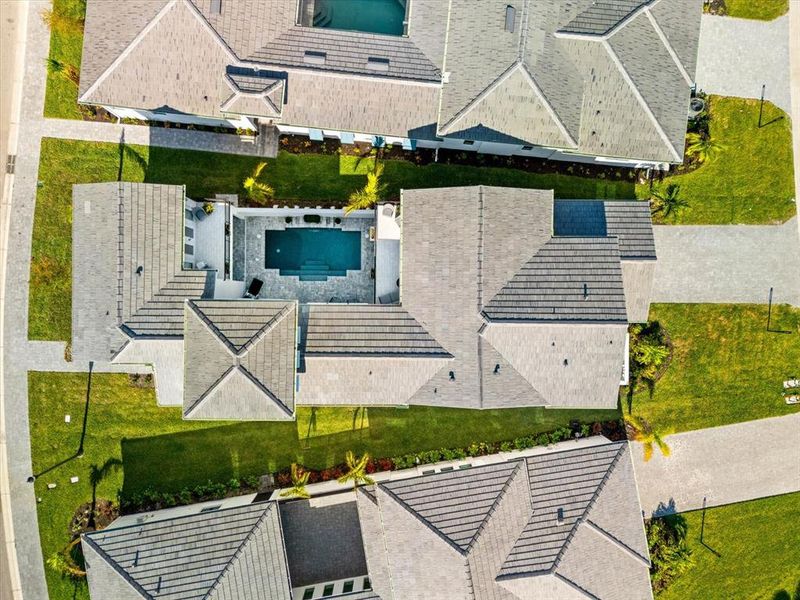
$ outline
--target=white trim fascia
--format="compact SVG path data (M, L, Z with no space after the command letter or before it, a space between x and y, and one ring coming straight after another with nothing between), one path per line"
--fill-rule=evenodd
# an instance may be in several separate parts
M440 126L442 114L442 108L445 85L444 81L447 70L447 58L448 54L447 50L449 41L449 36L452 11L452 0L448 0L448 6L447 19L445 33L445 37L443 49L442 68L442 78L438 85L440 89L438 106L436 113L436 135L438 138L441 134L442 129Z
M648 7L644 12L647 16L652 26L661 40L684 79L690 87L694 85L694 82L685 68L683 64L654 16L653 16Z
M603 40L602 44L626 81L642 107L650 118L662 140L670 151L677 164L683 161L656 117L620 60L608 41Z
M89 87L79 98L78 100L82 102L89 102L85 99L96 90L100 83L106 79L121 63L151 30L158 24L165 14L171 10L176 5L179 0L170 0L142 30L123 51Z

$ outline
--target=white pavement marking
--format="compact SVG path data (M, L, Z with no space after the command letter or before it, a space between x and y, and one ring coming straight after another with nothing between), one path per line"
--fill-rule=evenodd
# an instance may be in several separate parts
M766 85L765 97L786 112L791 112L789 85L789 26L788 15L768 22L748 19L702 15L696 78L698 88L712 94L750 98L760 98L762 85Z
M654 226L654 234L658 256L651 301L656 302L679 303L689 302L710 303L768 303L770 287L774 288L773 302L800 305L800 245L798 241L797 216L780 226L740 225L732 226Z
M641 443L633 443L634 464L642 508L648 517L654 513L681 512L703 508L704 498L709 506L716 506L792 492L800 491L800 413L791 415L669 435L665 438L671 449L671 456L663 457L657 449L649 462L644 462Z

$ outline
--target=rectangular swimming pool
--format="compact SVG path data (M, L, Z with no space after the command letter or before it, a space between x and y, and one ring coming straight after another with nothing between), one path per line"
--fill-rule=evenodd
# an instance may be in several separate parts
M405 1L397 0L315 0L313 26L317 27L399 36L404 34Z
M265 267L269 269L279 269L280 275L299 276L301 281L326 281L328 276L345 276L348 270L361 270L361 231L346 231L336 228L298 228L282 230L265 230Z

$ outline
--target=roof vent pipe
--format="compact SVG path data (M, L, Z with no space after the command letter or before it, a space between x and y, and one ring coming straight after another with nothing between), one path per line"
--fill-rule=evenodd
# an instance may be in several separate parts
M506 32L514 33L515 28L516 8L510 5L507 5L505 11L505 26L504 28Z
M585 301L588 297L588 286L585 282L583 285L583 297Z

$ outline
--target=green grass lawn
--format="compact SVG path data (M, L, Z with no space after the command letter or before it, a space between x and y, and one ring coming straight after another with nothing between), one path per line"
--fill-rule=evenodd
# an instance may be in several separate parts
M711 96L710 136L725 146L725 150L716 158L691 173L670 175L663 184L673 183L680 186L681 197L690 204L667 222L678 224L765 224L785 222L795 214L791 127L790 117L769 102L765 102L761 128L758 128L759 101L735 98ZM637 185L636 197L647 198L650 192L648 185Z
M82 118L77 102L78 86L59 75L48 72L46 86L44 113L44 117L57 118L80 119ZM60 30L56 29L51 32L49 57L62 63L72 65L79 71L81 63L83 38L82 30ZM53 10L58 13L82 19L85 12L85 3L81 0L53 0Z
M766 332L767 310L766 305L656 304L651 307L650 319L660 321L671 337L674 348L672 363L656 385L652 397L645 388L633 397L633 412L646 418L664 432L685 431L799 412L799 407L786 405L781 395L783 381L794 375L800 376L800 310L783 305L773 306L771 329L792 333Z
M153 390L131 386L125 374L93 374L83 458L71 458L79 446L87 383L86 373L29 373L29 401L33 470L38 474L68 460L36 478L35 489L42 502L38 504L40 535L45 558L64 547L68 540L68 524L77 506L91 500L90 465L100 466L111 457L123 461L122 471L110 474L98 485L97 497L115 500L120 489L130 494L149 488L166 492L213 481L226 481L235 476L258 475L283 468L296 461L317 469L341 463L346 451L369 452L376 457L395 456L415 451L464 446L476 441L496 441L555 429L575 419L583 421L619 419L618 411L522 409L479 411L418 407L407 409L369 409L368 418L353 425L353 408L327 409L318 413L316 432L308 433L309 409L298 409L298 423L187 422L180 419L180 408L157 408ZM75 584L46 569L51 600L88 599L87 587ZM73 474L81 479L76 485L68 482ZM65 424L64 414L70 414L73 422ZM46 488L50 482L58 484L54 491Z
M786 13L789 8L789 0L725 0L728 15L726 16L750 19L767 20L772 20Z
M702 510L683 514L688 526L687 541L693 552L694 566L675 580L670 587L656 597L660 600L800 600L800 520L800 492L706 510L703 539L704 545L700 541Z
M217 193L237 193L242 180L258 162L258 158L152 147L131 146L123 153L117 144L51 139L43 139L33 234L29 312L29 338L39 340L71 340L71 184L121 180L181 184L186 184L188 196L196 198L210 197ZM386 161L384 179L388 187L387 197L397 197L401 188L437 187L481 184L553 189L559 198L632 198L634 193L633 183L624 181L607 181L557 174L538 174L509 169L435 164L421 167L405 161ZM335 203L342 205L350 193L365 184L365 174L341 174L339 155L298 155L281 152L277 159L268 161L265 178L274 188L279 201L303 200L328 205Z

